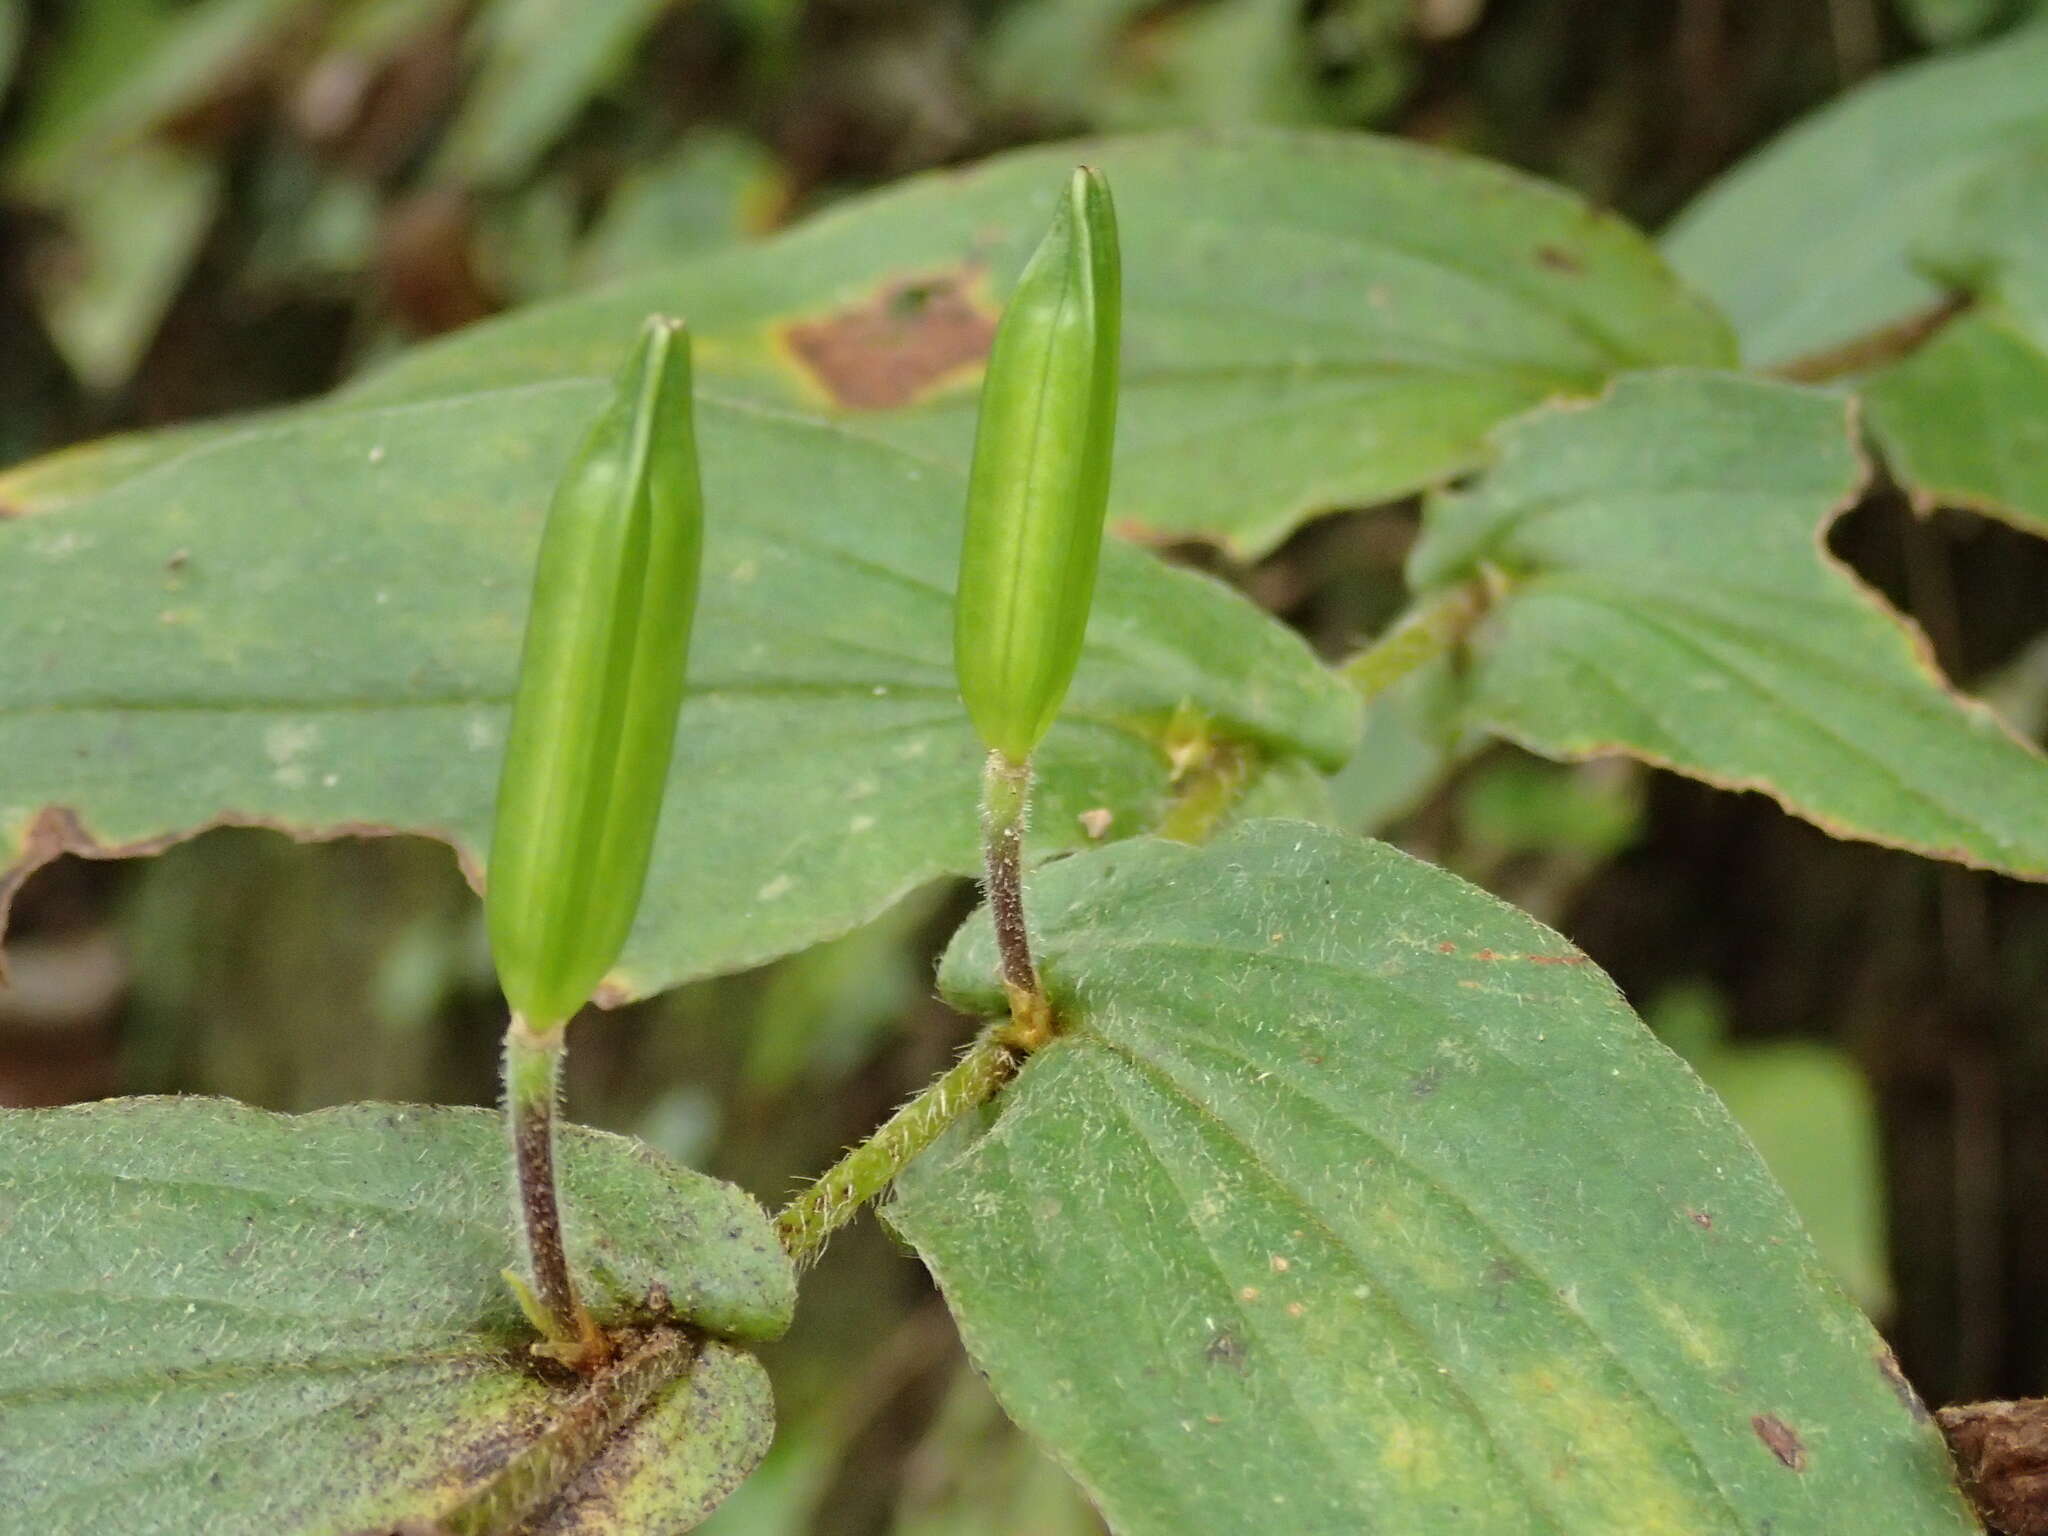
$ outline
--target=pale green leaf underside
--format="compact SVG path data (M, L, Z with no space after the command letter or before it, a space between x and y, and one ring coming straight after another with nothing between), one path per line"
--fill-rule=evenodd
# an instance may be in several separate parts
M1148 839L1044 867L1029 890L1049 987L1071 1032L1028 1064L978 1139L944 1145L913 1169L889 1215L926 1257L1004 1406L1083 1479L1121 1536L1198 1531L1571 1533L1930 1536L1976 1530L1948 1479L1943 1446L1868 1325L1826 1277L1785 1201L1716 1099L1638 1024L1605 978L1558 935L1458 880L1388 848L1294 823L1258 822L1198 850ZM941 983L973 1006L994 1004L989 934L978 921L949 955Z
M1125 257L1124 379L1110 520L1125 530L1208 537L1253 555L1314 512L1402 495L1471 466L1491 425L1553 395L1588 395L1618 370L1662 363L1726 364L1733 355L1725 325L1680 288L1637 232L1562 191L1479 161L1368 136L1248 131L1068 144L1001 157L969 172L934 174L847 204L763 245L735 248L484 326L402 360L352 393L358 401L420 400L564 377L608 377L622 337L650 310L687 316L706 389L904 446L950 466L966 463L979 367L1000 302L1044 228L1065 175L1081 160L1105 169L1118 202ZM74 458L45 482L36 468L5 486L6 499L35 507L91 483Z
M2031 878L2048 878L2048 764L1981 705L1951 692L1925 653L1924 641L1822 548L1825 526L1854 500L1866 472L1850 441L1847 402L1827 393L1718 374L1679 371L1626 378L1593 407L1536 413L1500 433L1498 463L1470 492L1435 500L1410 566L1418 590L1491 568L1507 587L1469 640L1467 713L1473 724L1556 758L1630 754L1723 787L1758 790L1832 833Z
M262 420L208 440L65 511L0 522L0 889L58 850L139 851L222 819L318 833L395 827L440 835L482 863L539 522L558 469L607 393L601 381L559 380L389 408L331 407ZM979 751L952 682L950 603L964 485L950 468L820 423L709 393L698 404L708 522L703 591L667 804L643 909L612 984L620 996L768 959L850 928L924 880L977 867ZM1107 807L1119 835L1156 823L1170 794L1160 731L1183 703L1212 719L1223 738L1332 767L1350 750L1355 706L1297 638L1218 585L1120 545L1106 551L1095 618L1066 716L1045 744L1039 847L1080 842L1080 813Z
M1924 242L1939 239L1971 185L2007 156L2048 139L2048 25L2035 23L2000 41L1897 70L1849 94L1803 121L1711 187L1678 218L1662 245L1681 275L1718 303L1735 325L1747 362L1773 364L1829 349L1938 301L1941 287L1917 268L1914 257Z
M0 1114L0 1477L11 1522L53 1536L117 1530L141 1536L308 1536L441 1518L478 1532L506 1526L479 1513L515 1479L547 1470L541 1446L573 1443L585 1406L523 1364L531 1334L499 1273L517 1263L500 1118L489 1111L364 1104L292 1118L216 1100L153 1099ZM788 1324L794 1280L762 1212L739 1190L671 1165L627 1139L572 1128L562 1145L565 1216L574 1263L595 1311L610 1324L699 1327L710 1333L641 1419L608 1443L563 1451L545 1530L655 1536L692 1525L760 1459L773 1425L765 1377L737 1341L773 1338ZM661 1520L594 1526L574 1513L623 1496L656 1465L672 1497Z

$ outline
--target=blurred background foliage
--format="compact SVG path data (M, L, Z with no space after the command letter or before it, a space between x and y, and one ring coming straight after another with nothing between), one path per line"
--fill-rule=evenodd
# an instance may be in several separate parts
M260 408L320 392L412 340L693 250L756 238L859 188L1021 143L1076 134L1259 122L1377 129L1495 157L1565 182L1654 229L1714 175L1807 110L1890 64L1998 34L2041 0L574 0L0 0L0 464L103 432ZM2048 1388L2048 1242L2031 1213L2048 1173L2048 891L1824 837L1772 809L1613 760L1571 768L1443 737L1426 669L1372 716L1366 752L1335 786L1342 816L1493 889L1581 942L1742 1119L1801 1208L1841 1280L1890 1330L1909 1373L1936 1402ZM118 1092L214 1092L290 1110L368 1097L488 1102L501 1019L474 900L443 847L404 838L302 846L262 831L224 830L132 865L60 861L34 878L18 902L0 1003L0 1103L54 1103ZM964 1026L932 997L931 958L973 896L945 886L818 950L578 1023L572 1109L777 1200L945 1063ZM1012 1431L964 1360L921 1269L868 1222L837 1244L772 1358L786 1425L770 1463L708 1527L720 1536L1092 1532L1100 1526L1066 1479ZM1837 528L1836 549L1922 622L1952 675L2037 735L2048 717L2041 546L1960 513L1920 519L1882 490ZM1322 519L1252 568L1185 549L1340 656L1393 615L1416 510L1405 503Z

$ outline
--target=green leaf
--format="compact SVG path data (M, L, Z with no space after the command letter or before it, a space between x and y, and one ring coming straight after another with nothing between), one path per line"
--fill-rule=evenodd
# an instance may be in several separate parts
M2033 533L2048 533L2048 246L2040 238L2048 223L2048 131L2036 145L2018 147L1971 181L1957 199L1954 218L1918 248L1921 265L1956 289L1975 295L1975 306L1865 386L1871 425L1893 471L1921 507L1960 506L2001 518Z
M135 144L172 117L200 103L230 81L237 67L284 22L295 0L200 0L174 7L157 0L87 0L71 9L59 52L32 104L6 162L7 179L19 190L35 196L63 196L97 171L100 156Z
M575 252L576 274L586 285L636 273L758 234L783 195L776 161L757 140L707 127L694 132L667 155L626 168L598 218Z
M1943 288L1915 266L1915 248L1947 225L1959 195L1990 167L2048 136L2048 25L2034 24L1998 42L1891 72L1814 114L1709 188L1674 224L1663 246L1679 273L1715 300L1735 323L1747 362L1768 365L1830 350L1939 302Z
M473 34L484 61L436 160L435 173L476 184L498 185L519 180L570 124L577 113L620 72L640 39L672 0L615 0L593 5L580 0L491 0Z
M584 1388L545 1379L523 1354L532 1337L499 1273L516 1259L501 1123L488 1111L361 1104L292 1118L216 1100L143 1099L0 1115L0 1454L11 1518L54 1536L118 1529L211 1536L309 1536L440 1520L452 1531L487 1533L531 1512L534 1531L656 1536L695 1524L760 1458L773 1424L765 1377L743 1345L777 1336L788 1323L794 1280L762 1212L739 1190L666 1163L638 1142L573 1128L560 1149L568 1242L595 1314L630 1333L624 1363Z
M747 407L795 415L847 437L885 441L950 468L969 459L978 375L1001 303L1045 228L1064 177L1081 160L1104 171L1117 193L1125 269L1124 366L1110 520L1121 531L1212 539L1247 557L1268 550L1308 516L1407 494L1474 466L1492 425L1552 396L1594 394L1614 372L1662 363L1726 364L1734 351L1724 323L1681 289L1635 230L1566 193L1503 168L1406 143L1351 135L1243 131L1067 144L1000 157L968 173L941 172L845 205L763 245L728 249L582 297L535 308L419 351L352 392L357 404L425 403L480 390L609 375L619 342L647 312L674 312L690 321L706 389ZM36 469L0 481L0 498L32 508L77 495L92 481L74 457L56 485L39 489ZM106 474L134 472L133 446Z
M1869 1087L1846 1052L1834 1046L1811 1041L1780 1041L1754 1045L1731 1045L1691 1063L1710 1088L1724 1101L1802 1217L1825 1264L1854 1299L1884 1316L1893 1297L1888 1273L1879 1123Z
M2017 17L2031 15L2041 9L2041 0L1898 0L1897 9L1913 32L1922 42L1935 47L1946 47L1984 35Z
M1292 0L1222 0L1164 10L1146 0L1043 0L999 11L979 55L984 89L1005 107L1039 121L1082 121L1117 131L1166 127L1371 121L1397 102L1410 72L1408 11L1396 0L1348 0L1309 17Z
M610 391L605 381L555 380L383 409L328 407L242 425L63 512L0 521L0 653L29 661L0 672L0 895L58 852L143 853L213 822L273 825L315 836L401 827L440 836L481 865L541 516L560 466ZM982 752L958 703L951 671L951 597L965 476L951 467L711 391L699 377L698 426L708 523L692 675L647 893L610 990L613 998L764 960L849 929L927 879L979 867L976 800ZM1082 813L1107 808L1119 834L1158 824L1180 793L1171 783L1164 733L1185 704L1248 764L1341 763L1355 732L1355 706L1299 639L1217 584L1117 544L1105 551L1093 624L1067 711L1044 745L1036 849L1080 844Z
M1683 1056L1728 1108L1788 1196L1825 1264L1857 1303L1882 1317L1893 1307L1885 1229L1885 1193L1878 1111L1870 1086L1848 1052L1833 1044L1807 1039L1729 1040L1719 1000L1705 987L1687 986L1669 990L1644 1011L1659 1039Z
M77 176L49 200L62 223L61 257L38 265L31 280L53 341L75 374L92 389L111 390L126 382L148 349L213 220L224 180L220 165L192 152L145 142L105 153L89 175Z
M1029 887L1046 982L1068 1032L1027 1064L978 1138L938 1147L910 1171L889 1218L923 1253L1004 1406L1077 1474L1121 1536L1190 1531L1591 1532L1913 1536L1977 1530L1948 1478L1943 1444L1870 1327L1827 1278L1788 1205L1718 1101L1633 1018L1609 982L1558 935L1455 878L1386 847L1297 824L1261 821L1201 850L1144 840L1045 867ZM940 981L964 1005L994 1005L991 934L978 919L949 953Z
M1497 466L1469 492L1433 501L1409 573L1420 592L1472 579L1500 590L1468 640L1467 715L1471 723L1548 756L1573 759L1624 753L1723 787L1761 791L1829 832L2031 878L2048 878L2048 764L1981 705L1953 693L1933 664L1923 639L1827 553L1821 539L1834 516L1854 502L1867 472L1851 443L1848 402L1822 392L1724 375L1679 371L1624 379L1596 406L1538 412L1500 434Z
M2030 532L2048 535L2048 337L2002 306L1990 306L1957 319L1913 355L1873 380L1866 393L1870 423L1893 471L1920 507L1957 506L2004 519Z
M1375 833L1418 807L1476 746L1485 744L1485 736L1464 728L1461 691L1454 667L1441 657L1404 675L1367 701L1359 749L1329 782L1336 823L1356 832Z
M1001 303L1050 219L1055 194L1076 162L1099 167L1115 187L1124 243L1124 366L1111 520L1127 530L1212 538L1247 556L1267 550L1306 517L1333 507L1400 496L1467 467L1491 424L1550 395L1593 393L1614 371L1663 362L1725 363L1732 351L1723 323L1679 288L1634 230L1559 190L1485 163L1367 136L1248 131L1068 144L1001 157L970 173L925 177L837 209L760 248L732 250L466 334L370 381L362 398L387 400L605 366L592 337L663 306L690 319L705 373L746 398L963 464L970 450L978 371Z

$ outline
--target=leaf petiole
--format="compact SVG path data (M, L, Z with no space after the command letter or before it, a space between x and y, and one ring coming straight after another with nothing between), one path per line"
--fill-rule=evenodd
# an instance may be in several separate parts
M1367 648L1341 665L1338 670L1365 702L1370 702L1412 672L1460 644L1496 599L1500 582L1490 573L1479 578L1453 586L1418 602L1377 637Z
M965 1113L987 1102L1014 1076L1025 1053L1007 1041L1007 1030L999 1026L984 1032L953 1066L908 1102L867 1139L844 1155L835 1165L786 1206L774 1223L786 1254L798 1264L814 1261L830 1235L848 1222L864 1204L882 1194L909 1163Z

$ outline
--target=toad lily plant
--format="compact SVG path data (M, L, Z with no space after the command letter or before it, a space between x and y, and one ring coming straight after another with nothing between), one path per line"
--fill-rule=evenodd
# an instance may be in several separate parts
M543 1339L535 1351L588 1375L611 1361L612 1345L582 1305L566 1257L553 1172L554 1117L567 1024L619 956L641 898L669 775L697 595L704 514L692 415L688 334L679 321L650 319L616 384L616 397L565 469L544 529L497 806L487 905L494 960L510 1006L504 1087L529 1273L506 1276ZM827 1237L965 1110L989 1098L1055 1030L1052 1012L1032 960L1020 889L1033 752L1054 721L1080 661L1102 540L1115 426L1120 314L1120 263L1113 201L1099 171L1076 170L1007 307L988 358L968 493L955 615L955 656L963 701L988 750L983 793L986 886L1011 1016L936 1084L790 1206L778 1224L792 1258L813 1258Z
M701 1522L767 1453L775 1410L757 1350L789 1326L799 1278L867 1204L927 1268L1002 1409L1061 1462L1117 1535L1966 1536L1980 1529L1930 1417L1724 1106L1567 939L1462 879L1358 832L1403 774L1436 782L1488 735L1561 760L1616 753L1774 798L1839 835L2048 879L2048 762L1936 676L1919 638L1815 541L1870 473L1855 433L1932 419L1860 415L1845 393L1740 372L1731 329L1621 222L1501 169L1389 141L1278 134L1164 137L1021 155L851 204L802 229L475 329L319 401L242 429L80 450L0 485L0 913L23 869L58 852L146 852L211 821L434 832L481 870L490 947L507 1005L502 1108L360 1104L294 1117L193 1098L0 1113L0 1529L49 1536L667 1536ZM578 1010L771 964L860 930L921 885L984 895L937 966L953 1064L829 1166L779 1211L636 1140L557 1120ZM1421 497L1404 620L1337 665L1236 589L1103 533L1113 525L1260 557L1315 511Z
M588 1373L609 1359L609 1346L578 1298L567 1264L554 1183L554 1116L566 1026L619 956L640 902L665 793L685 679L701 559L703 506L694 435L689 337L679 321L649 319L618 380L615 399L586 437L562 476L545 524L496 809L486 910L494 962L512 1012L505 1045L505 1090L531 1287L516 1282L524 1306L556 1357Z

